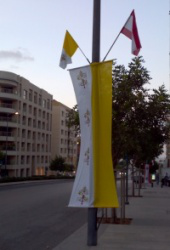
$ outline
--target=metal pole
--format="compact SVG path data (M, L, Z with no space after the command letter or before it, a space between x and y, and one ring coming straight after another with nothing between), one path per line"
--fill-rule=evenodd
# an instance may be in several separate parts
M7 114L7 123L6 136L6 143L5 147L6 151L5 158L5 175L6 177L7 165L7 154L8 140L8 120L9 116Z
M101 0L94 0L93 4L93 33L92 52L92 62L99 62L100 60L100 12ZM97 244L97 208L88 208L88 234L87 245L90 246L96 246Z
M93 34L92 51L92 62L99 62L100 60L100 12L101 0L94 0L93 13Z
M125 204L129 205L127 204L129 204L128 197L128 156L126 159L126 199Z

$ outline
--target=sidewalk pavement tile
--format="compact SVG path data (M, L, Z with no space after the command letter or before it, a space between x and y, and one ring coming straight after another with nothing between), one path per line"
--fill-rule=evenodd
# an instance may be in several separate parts
M130 205L126 205L126 218L132 218L132 222L128 225L106 224L101 224L98 234L98 242L97 246L87 246L87 225L82 226L82 227L67 238L52 250L88 250L86 249L94 250L92 249L99 250L170 250L170 187L161 187L156 185L153 187L149 186L142 190L142 197L133 197L129 198Z

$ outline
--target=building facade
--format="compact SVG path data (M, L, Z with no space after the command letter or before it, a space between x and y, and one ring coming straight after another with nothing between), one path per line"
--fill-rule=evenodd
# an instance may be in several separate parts
M73 128L69 128L66 121L67 119L67 114L70 109L70 108L59 102L55 100L53 100L52 119L52 159L53 159L57 156L62 156L65 160L66 164L67 163L73 164L76 168L77 162L78 153L77 144L77 138Z
M52 95L34 85L24 78L10 72L0 71L0 151L5 155L5 159L1 165L1 173L5 173L9 176L19 177L23 177L37 175L44 175L48 169L51 159L51 144L52 122Z

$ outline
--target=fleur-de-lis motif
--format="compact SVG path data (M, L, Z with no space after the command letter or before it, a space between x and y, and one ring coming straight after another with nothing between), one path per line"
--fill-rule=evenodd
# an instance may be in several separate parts
M88 191L86 187L85 186L78 192L79 198L78 199L81 203L82 206L83 204L83 203L88 201Z
M85 153L84 156L85 156L84 163L85 161L87 165L89 165L90 155L89 157L90 152L89 148L88 148Z
M87 84L87 74L82 72L80 69L79 76L78 74L77 78L80 82L79 85L84 87L85 88Z
M87 110L85 114L84 113L85 122L89 127L90 121L90 113L88 109Z

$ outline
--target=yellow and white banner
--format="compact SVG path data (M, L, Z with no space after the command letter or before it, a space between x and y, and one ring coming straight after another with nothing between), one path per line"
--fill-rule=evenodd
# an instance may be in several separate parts
M111 132L112 110L112 61L100 63L94 63L88 66L70 70L70 73L76 95L80 118L81 138L81 143L80 154L77 172L70 200L69 206L76 207L118 207L118 201L114 175L112 162L111 147L111 139L112 137Z
M67 64L71 64L72 63L72 59L71 59L74 54L76 51L78 47L78 45L71 35L68 31L66 31L63 47L60 60L59 66L64 69L67 67Z

